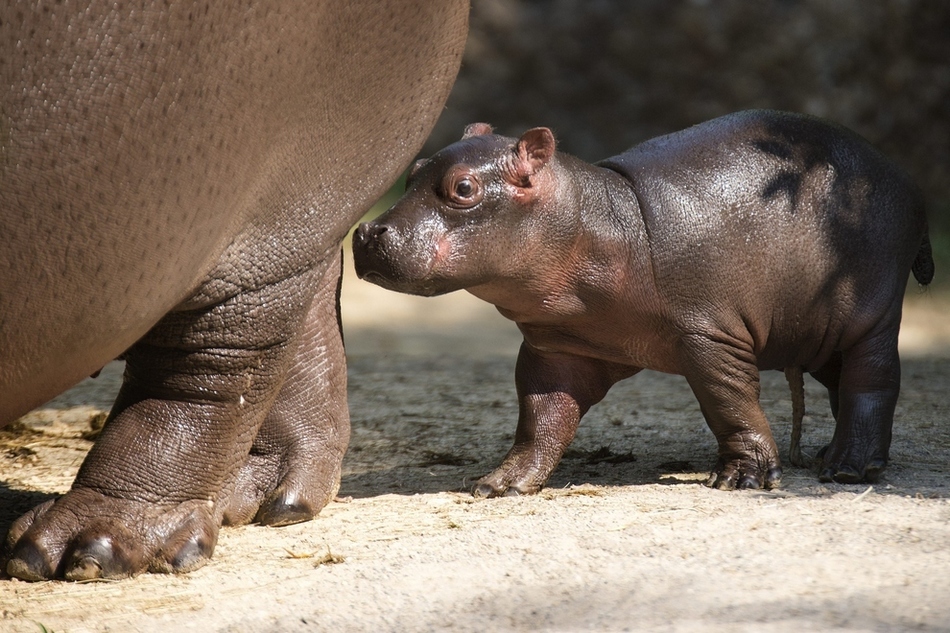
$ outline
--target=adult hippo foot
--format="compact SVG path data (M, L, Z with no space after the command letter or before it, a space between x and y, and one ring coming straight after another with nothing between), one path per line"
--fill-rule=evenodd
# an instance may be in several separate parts
M192 500L170 505L163 505L117 498L89 489L73 489L62 498L44 503L18 519L9 530L6 544L10 554L4 568L11 577L32 581L59 578L70 580L113 579L125 578L147 570L155 572L187 572L202 566L211 556L218 535L218 524L213 517L213 504L207 500Z
M337 495L340 483L342 452L338 445L335 450L311 451L292 456L277 456L252 452L241 471L225 505L223 525L241 525L253 522L270 526L284 526L311 520Z

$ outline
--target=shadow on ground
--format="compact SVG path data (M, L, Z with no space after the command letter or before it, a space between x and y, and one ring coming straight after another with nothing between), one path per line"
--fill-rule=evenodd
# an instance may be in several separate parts
M507 356L419 358L405 354L350 358L350 403L353 431L350 450L345 460L341 494L359 498L388 493L409 494L470 490L474 481L498 465L512 443L517 419L517 405L513 381L513 358ZM576 438L547 485L552 489L577 484L633 486L653 483L698 485L715 462L716 444L683 377L644 372L617 385L583 420ZM936 357L904 360L904 385L896 416L890 466L875 488L882 492L941 497L950 495L947 478L950 461L950 428L940 419L944 384L950 384L950 365ZM783 457L787 452L791 419L791 404L787 385L780 372L763 372L761 399ZM831 438L834 426L823 387L807 378L803 449L813 457ZM799 495L824 494L817 478L817 467L804 469L786 466L781 493ZM864 489L859 485L843 489Z

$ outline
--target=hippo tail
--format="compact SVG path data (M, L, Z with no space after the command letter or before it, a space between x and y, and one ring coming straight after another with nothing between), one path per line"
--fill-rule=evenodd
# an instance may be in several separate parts
M935 269L934 264L931 245L928 233L924 233L919 249L911 269L914 276L918 283L925 286L931 282L933 278Z

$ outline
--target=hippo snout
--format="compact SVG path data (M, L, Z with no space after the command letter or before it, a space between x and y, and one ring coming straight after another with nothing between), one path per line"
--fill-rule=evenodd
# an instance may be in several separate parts
M354 236L354 244L358 243L362 246L371 247L383 235L388 231L387 225L374 222L365 222L360 224Z
M443 279L433 270L440 241L429 226L402 222L388 222L377 220L361 224L354 233L352 245L356 272L361 279L388 289L417 295L430 296L458 289L454 286L446 287L448 280Z
M355 268L359 278L379 283L375 278L387 279L392 277L394 272L389 262L386 235L390 229L385 225L377 222L363 222L356 230L353 237L353 248Z

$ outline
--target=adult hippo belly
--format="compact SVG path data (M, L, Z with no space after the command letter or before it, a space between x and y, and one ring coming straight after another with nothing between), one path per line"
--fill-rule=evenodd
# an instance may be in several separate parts
M210 557L221 522L283 524L309 519L335 495L350 429L345 400L345 369L337 307L341 241L350 226L391 183L419 149L444 103L458 67L466 33L468 3L419 1L356 3L277 0L252 3L4 3L0 10L0 421L7 423L123 354L127 362L124 383L105 429L84 463L70 492L18 519L9 532L7 572L22 579L120 577L143 571L188 571Z

